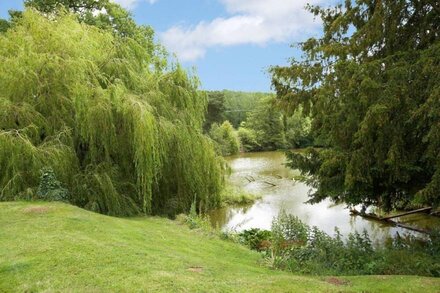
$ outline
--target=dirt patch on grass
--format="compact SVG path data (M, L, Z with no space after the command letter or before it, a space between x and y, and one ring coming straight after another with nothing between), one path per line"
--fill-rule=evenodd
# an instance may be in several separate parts
M49 212L51 209L49 207L41 206L33 206L23 209L23 212L27 214L43 214Z
M334 285L341 286L349 285L350 283L349 281L333 277L329 277L331 278L327 278L325 281L329 283Z
M203 268L201 267L193 266L195 267L190 267L189 266L188 271L197 273L201 273L203 272Z

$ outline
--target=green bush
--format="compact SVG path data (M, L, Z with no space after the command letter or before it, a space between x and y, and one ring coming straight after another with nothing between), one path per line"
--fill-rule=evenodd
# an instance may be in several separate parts
M245 245L254 250L261 251L269 249L270 247L271 232L267 230L263 230L256 228L252 228L254 229L245 230L239 233L238 236L238 242Z
M69 193L67 189L63 187L61 183L57 179L55 174L52 168L46 167L41 170L40 183L37 190L37 195L38 199L49 201L67 201Z
M311 134L311 121L310 117L304 116L302 108L298 108L291 116L285 118L286 130L285 134L287 143L289 148L303 148L308 147L313 145L313 138Z
M211 129L209 135L216 143L216 147L219 153L220 153L224 156L227 156L237 154L240 150L240 142L237 133L229 121L225 121L220 125L216 123L212 124Z
M321 275L367 275L372 274L417 275L432 276L436 277L440 276L440 256L439 252L440 242L439 231L433 232L425 242L413 236L395 236L385 245L374 247L366 231L362 233L355 232L348 235L347 239L343 241L341 233L336 229L334 238L315 227L312 228L301 222L298 218L283 212L272 222L271 249L267 256L271 258L272 265L279 268L301 273Z
M250 129L252 129L255 134L256 140L260 146L260 150L272 150L285 149L286 147L285 126L283 120L283 116L279 110L275 106L275 98L276 97L269 95L259 100L257 105L253 111L248 113L246 121L241 124L241 126Z
M257 139L257 135L255 131L251 129L241 126L237 131L242 147L245 152L256 151L260 150L261 146Z

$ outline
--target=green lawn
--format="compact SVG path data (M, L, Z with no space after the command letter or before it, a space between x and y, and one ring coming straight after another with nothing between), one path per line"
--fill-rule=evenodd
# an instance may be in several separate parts
M261 258L258 254L238 245L217 239L208 237L170 220L159 218L135 218L131 219L115 218L93 213L69 205L58 203L33 203L15 202L13 203L0 203L0 292L143 292L305 292L440 292L440 279L406 276L371 276L330 278L322 277L295 276L286 272L274 271L260 265Z

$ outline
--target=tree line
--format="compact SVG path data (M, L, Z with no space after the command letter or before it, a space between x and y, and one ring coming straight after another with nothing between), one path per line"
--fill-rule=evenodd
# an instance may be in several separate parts
M204 127L205 131L216 143L218 151L223 155L231 155L240 152L279 150L297 148L301 148L313 145L318 142L314 140L310 133L310 129L311 121L309 117L304 116L301 109L290 113L285 113L277 107L275 95L270 93L251 93L227 91L212 91L208 93L208 109L206 115Z

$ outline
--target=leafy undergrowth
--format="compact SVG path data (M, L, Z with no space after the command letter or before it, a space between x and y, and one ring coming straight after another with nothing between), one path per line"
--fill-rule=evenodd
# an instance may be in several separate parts
M440 279L406 276L319 277L296 276L285 272L271 270L258 264L261 259L259 254L236 244L211 237L170 220L159 218L115 218L93 213L62 203L33 203L16 202L12 203L0 203L0 292L55 292L59 291L78 292L131 292L135 291L162 292L186 291L191 292L302 292L339 292L344 291L357 292L361 291L376 292L435 292L440 286Z
M347 235L345 241L337 228L333 237L315 227L308 226L298 218L283 211L272 222L271 231L256 229L245 230L239 233L229 233L228 238L232 240L243 244L254 250L261 251L267 263L272 267L298 273L313 275L345 275L415 275L433 277L440 277L440 231L434 229L424 240L411 235L397 235L382 244L373 244L367 232L360 233L356 232Z

